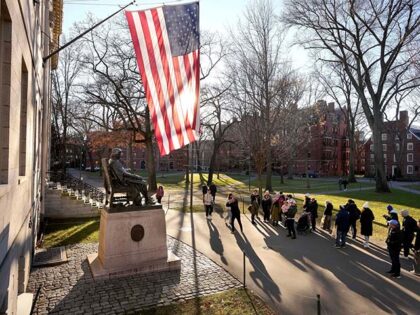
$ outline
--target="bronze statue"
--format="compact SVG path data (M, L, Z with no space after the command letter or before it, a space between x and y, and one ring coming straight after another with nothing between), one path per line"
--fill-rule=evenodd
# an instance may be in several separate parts
M122 155L122 150L119 148L114 148L112 151L111 156L109 160L109 168L117 178L123 186L127 186L129 190L129 198L132 199L135 205L140 206L142 205L142 198L145 198L145 203L148 204L150 200L149 200L147 188L147 184L142 177L128 172L124 167L120 160Z

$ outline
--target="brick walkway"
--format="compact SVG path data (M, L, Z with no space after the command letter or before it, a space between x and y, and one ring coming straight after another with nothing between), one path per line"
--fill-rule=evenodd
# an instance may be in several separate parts
M42 285L41 293L38 299L34 314L131 314L147 308L181 302L199 296L207 295L234 288L240 287L241 283L207 257L196 251L191 247L168 236L168 246L182 261L181 272L163 272L144 275L136 275L111 280L93 281L86 258L87 254L97 251L98 244L79 244L68 246L67 251L69 262L55 267L39 268L33 269L29 281L28 290L35 292L39 285Z

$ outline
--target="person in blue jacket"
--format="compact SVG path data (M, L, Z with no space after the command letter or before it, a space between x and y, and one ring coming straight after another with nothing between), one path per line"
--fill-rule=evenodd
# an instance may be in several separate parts
M339 211L336 216L335 224L336 228L336 242L335 247L338 248L344 248L346 243L346 236L348 232L350 224L350 215L348 211L346 210L344 206L340 206Z

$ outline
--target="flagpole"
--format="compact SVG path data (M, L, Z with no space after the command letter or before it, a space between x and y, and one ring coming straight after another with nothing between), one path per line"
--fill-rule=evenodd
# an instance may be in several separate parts
M43 57L43 63L44 63L53 56L58 53L65 48L72 44L79 39L100 25L114 16L129 6L135 3L136 1L137 0L133 0L133 1L121 8L117 11L103 20L88 29L64 45L60 47L56 50L52 52L48 55L45 57Z
M193 142L189 144L190 154L190 161L189 161L191 172L190 170L191 175L190 186L190 210L192 213L193 209L193 192L194 168L193 162L194 160L194 142Z

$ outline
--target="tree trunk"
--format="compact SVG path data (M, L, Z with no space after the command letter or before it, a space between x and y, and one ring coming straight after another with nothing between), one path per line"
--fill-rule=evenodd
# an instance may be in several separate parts
M270 143L268 143L266 153L267 158L266 171L266 190L271 191L272 191L272 158L271 147Z
M373 125L372 135L374 146L375 173L376 192L390 192L386 177L385 167L383 155L382 141L381 138L382 130L381 125L382 123L381 114L375 114L375 117Z
M216 151L215 147L214 147L212 155L210 161L209 169L208 174L207 183L208 185L212 182L215 169L216 163L216 154L214 152Z
M258 184L259 192L260 197L262 194L262 170L258 170L257 175Z
M354 137L354 132L352 136L349 136L349 146L350 150L349 155L349 167L348 182L351 183L356 183L357 181L355 175L355 157L356 145Z
M280 165L280 183L283 184L284 184L284 180L283 167L284 166Z
M289 162L287 166L288 170L288 174L287 179L293 179L293 166L292 162Z

